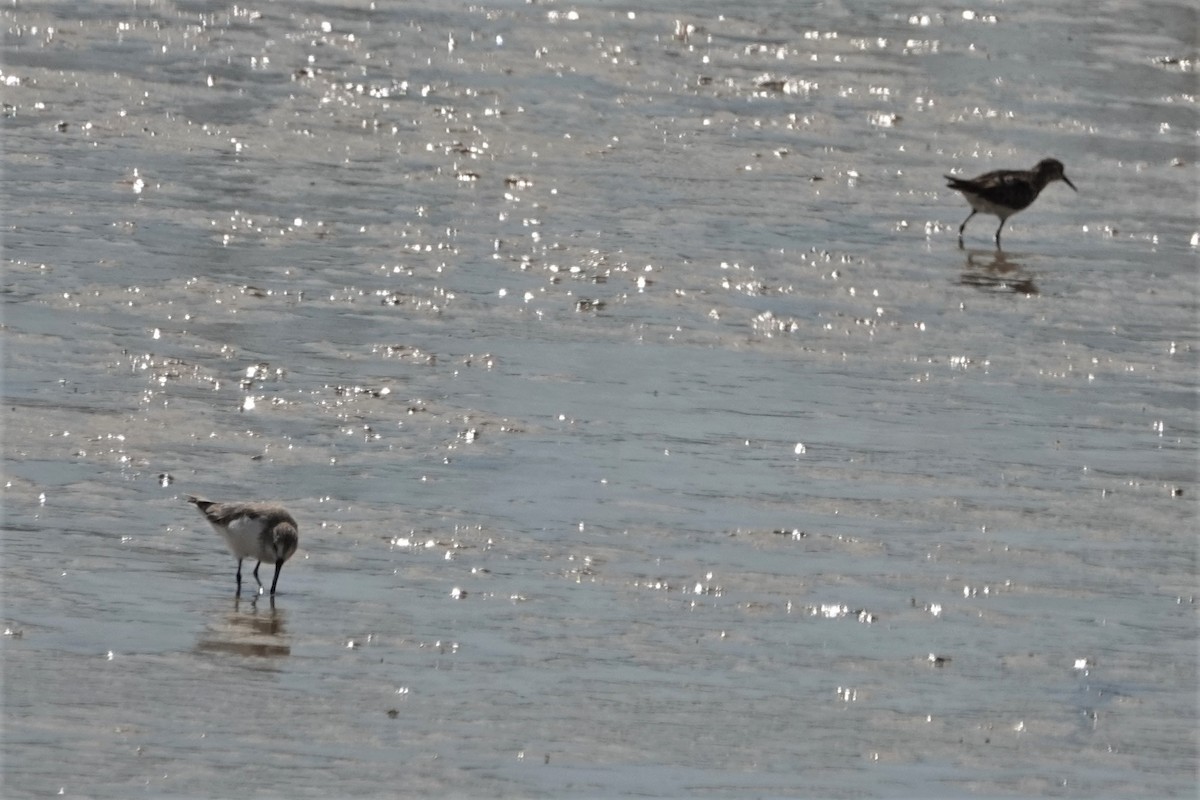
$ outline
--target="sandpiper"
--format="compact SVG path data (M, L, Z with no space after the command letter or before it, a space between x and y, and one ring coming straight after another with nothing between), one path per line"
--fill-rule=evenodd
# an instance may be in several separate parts
M215 530L222 535L238 562L236 577L238 596L241 591L241 569L243 558L255 558L258 562L253 573L262 595L263 587L258 575L258 567L265 561L276 565L270 592L274 596L282 565L296 552L298 544L298 526L291 514L281 507L267 504L251 503L218 503L187 495L187 501L195 505Z
M999 250L1001 232L1007 219L1014 214L1030 206L1047 185L1056 180L1061 180L1077 192L1077 189L1065 175L1063 163L1055 159L1043 159L1031 170L998 170L981 175L973 179L962 179L949 175L943 176L949 181L948 186L962 193L973 209L959 229L959 244L962 245L964 227L975 214L981 212L996 215L1001 219L995 235L996 246Z

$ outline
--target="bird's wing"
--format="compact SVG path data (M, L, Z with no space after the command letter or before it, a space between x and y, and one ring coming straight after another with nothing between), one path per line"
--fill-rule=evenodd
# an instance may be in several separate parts
M237 519L242 518L253 520L264 516L263 512L255 506L246 504L226 503L212 503L201 510L209 521L220 525L227 525Z
M997 171L982 175L974 179L959 179L947 176L950 181L949 186L957 190L970 193L990 203L1019 209L1028 206L1038 195L1037 187L1021 172Z

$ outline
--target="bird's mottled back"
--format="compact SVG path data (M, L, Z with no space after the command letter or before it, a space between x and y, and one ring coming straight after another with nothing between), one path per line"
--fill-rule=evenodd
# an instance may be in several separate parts
M261 520L268 527L282 522L290 524L295 530L298 526L291 514L281 507L265 503L219 503L202 499L188 495L187 500L198 507L211 524L226 525L240 517Z

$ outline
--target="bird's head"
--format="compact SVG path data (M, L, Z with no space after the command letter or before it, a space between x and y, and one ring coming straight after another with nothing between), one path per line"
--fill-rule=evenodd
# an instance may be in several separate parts
M1038 177L1040 184L1044 186L1055 180L1060 180L1064 182L1075 191L1078 191L1071 181L1066 177L1064 165L1056 159L1049 158L1043 160L1036 166L1035 171Z

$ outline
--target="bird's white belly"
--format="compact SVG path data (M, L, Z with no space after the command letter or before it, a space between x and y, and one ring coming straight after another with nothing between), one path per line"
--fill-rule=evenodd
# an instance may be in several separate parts
M238 558L254 558L260 560L273 558L263 552L262 534L264 527L264 521L249 517L240 517L233 520L223 529L218 526L214 526L223 536L233 554Z
M1015 211L1011 208L995 204L979 195L963 192L964 196L972 207L976 212L989 214L1001 217L1006 217L1011 215Z

